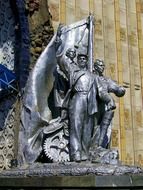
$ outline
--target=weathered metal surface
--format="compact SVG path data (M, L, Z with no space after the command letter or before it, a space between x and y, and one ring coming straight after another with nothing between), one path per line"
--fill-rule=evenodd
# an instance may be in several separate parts
M45 164L36 163L31 165L26 168L17 168L9 170L2 171L0 174L0 177L33 177L53 176L77 176L92 175L92 174L101 176L110 175L114 175L116 176L128 174L143 174L143 169L142 169L139 167L123 165L114 165L102 164L98 164L87 162L76 163L74 162L67 162L63 163L43 163Z

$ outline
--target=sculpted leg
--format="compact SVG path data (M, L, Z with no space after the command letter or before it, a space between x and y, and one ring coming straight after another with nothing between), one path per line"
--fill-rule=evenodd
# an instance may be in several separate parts
M103 118L100 125L100 129L101 133L100 131L100 136L98 145L104 147L102 148L106 148L104 144L103 144L105 136L107 133L108 128L111 122L114 115L114 112L112 111L106 111L104 114Z
M94 120L93 119L93 115L91 116L87 115L87 120L86 118L85 124L83 128L82 143L82 151L81 160L84 161L89 159L89 151L91 143L91 139L93 128L93 124Z
M82 129L84 121L84 112L83 108L84 104L84 100L80 97L79 99L78 94L74 96L70 104L69 114L70 126L70 147L71 161L75 161L80 162L81 160L81 153L82 147L81 143L82 133Z

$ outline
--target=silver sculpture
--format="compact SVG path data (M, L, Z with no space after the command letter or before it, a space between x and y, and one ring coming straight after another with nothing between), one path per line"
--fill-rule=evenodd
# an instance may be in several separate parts
M70 96L68 93L68 101L66 98L66 104L69 111L69 116L70 138L70 157L72 161L78 161L76 162L84 161L89 159L89 151L92 134L93 130L94 120L94 114L98 112L98 110L97 105L98 105L96 97L98 92L99 97L110 107L107 109L111 109L115 107L114 102L110 96L109 96L108 92L104 90L104 87L100 81L98 76L92 74L87 68L87 55L80 52L77 56L77 64L73 62L66 56L57 57L58 61L58 63L61 69L65 74L70 82Z
M114 116L114 111L112 110L107 110L106 106L103 101L98 100L99 107L98 118L98 126L100 126L98 132L100 134L96 135L96 140L97 146L100 146L104 148L107 148L111 139L111 132L107 137L107 133L109 129L109 127ZM102 82L102 84L108 93L114 93L117 97L121 97L124 96L125 92L125 88L119 85L113 80L103 75L104 69L105 69L105 65L104 61L100 59L96 59L96 60L94 63L94 68L93 72L100 77L100 79Z
M95 139L98 120L99 104L98 99L104 104L104 108L106 104L106 111L110 111L116 108L114 100L110 95L106 85L104 85L101 77L93 72L94 63L93 62L94 57L93 55L94 19L91 14L88 18L68 26L60 24L56 33L44 51L39 58L32 73L28 81L23 102L21 117L21 123L19 135L19 146L18 161L19 165L30 164L40 159L45 153L45 161L49 159L54 162L74 161L77 162L91 160L93 156L90 157L91 145L92 147L98 142L99 143L106 132L106 130L102 136L102 132L100 138Z

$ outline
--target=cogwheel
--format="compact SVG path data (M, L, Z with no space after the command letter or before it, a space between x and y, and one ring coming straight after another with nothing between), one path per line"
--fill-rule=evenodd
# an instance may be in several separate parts
M69 140L68 138L64 136L64 133L62 129L61 131L54 135L55 136L50 136L46 138L43 145L43 149L46 156L52 160L54 162L65 162L70 160L69 157L69 150L68 146L69 144Z

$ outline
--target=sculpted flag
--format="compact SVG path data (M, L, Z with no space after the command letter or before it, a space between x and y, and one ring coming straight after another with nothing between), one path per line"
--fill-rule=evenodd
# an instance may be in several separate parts
M46 48L37 61L35 66L28 80L23 100L23 104L21 114L21 123L19 137L19 151L18 156L19 164L26 162L31 163L35 161L39 155L42 149L43 129L46 125L48 128L48 123L52 120L52 116L51 111L48 104L48 99L54 83L54 77L53 73L57 65L56 54L61 54L65 53L68 48L72 48L77 47L77 52L87 53L88 43L88 32L89 34L88 25L88 18L78 22L70 25L61 27L61 34L60 38L61 42L56 53L56 43L57 38L55 34Z

